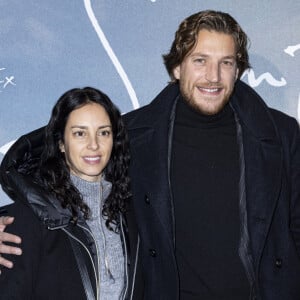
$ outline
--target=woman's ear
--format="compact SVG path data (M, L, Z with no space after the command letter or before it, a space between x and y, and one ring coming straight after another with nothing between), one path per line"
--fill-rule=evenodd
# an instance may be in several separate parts
M65 148L63 142L61 141L59 141L59 148L62 153L64 153L65 152Z

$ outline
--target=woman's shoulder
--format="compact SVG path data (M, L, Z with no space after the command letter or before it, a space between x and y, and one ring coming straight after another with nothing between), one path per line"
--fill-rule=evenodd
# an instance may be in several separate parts
M30 207L21 201L18 201L1 207L1 215L6 216L8 215L14 217L14 221L11 225L7 226L6 231L12 233L19 235L22 234L22 236L27 235L39 235L43 229L43 225L39 219Z

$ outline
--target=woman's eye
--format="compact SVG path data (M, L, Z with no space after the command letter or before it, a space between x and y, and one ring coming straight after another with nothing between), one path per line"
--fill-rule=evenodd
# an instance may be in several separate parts
M83 131L77 131L73 132L73 135L76 137L84 137L85 136L85 132Z
M101 131L100 131L98 135L101 136L108 136L112 133L108 130L103 130Z

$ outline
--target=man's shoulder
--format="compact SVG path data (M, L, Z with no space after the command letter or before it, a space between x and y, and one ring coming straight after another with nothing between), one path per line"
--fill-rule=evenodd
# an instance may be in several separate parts
M147 126L152 124L155 118L160 118L164 120L169 114L172 108L174 101L179 93L179 88L177 83L171 83L164 88L150 103L142 107L130 112L123 115L124 120L127 128L136 125L143 125Z
M295 137L295 135L299 141L300 133L300 127L298 122L295 118L290 116L283 112L272 108L269 108L270 112L274 121L274 123L280 136L282 140L288 140L296 138Z
M147 114L147 110L148 112L150 108L149 107L151 103L136 109L129 112L128 112L122 116L126 123L131 120L140 116Z
M296 119L283 112L270 107L268 105L254 89L245 83L239 80L237 81L232 99L232 104L237 113L238 117L242 120L245 127L251 131L253 135L262 138L277 138L279 133L281 137L284 134L290 135L290 132L299 129L299 125Z
M152 116L151 110L149 107L150 104L149 104L134 110L123 115L123 119L127 130L131 130L133 128L137 126L141 126L144 124L146 124L145 120L150 117L151 114Z
M289 115L284 112L273 108L269 108L271 114L274 119L275 122L290 124L298 123L297 122L297 120L293 117Z

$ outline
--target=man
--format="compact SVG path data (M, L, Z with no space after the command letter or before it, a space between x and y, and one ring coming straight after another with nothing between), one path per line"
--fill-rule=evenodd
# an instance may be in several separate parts
M248 86L238 79L249 66L247 48L247 37L237 22L228 14L214 11L202 11L187 18L180 25L169 53L163 57L172 82L148 105L124 116L130 136L132 161L131 172L134 208L141 240L140 257L144 270L146 299L181 299L185 300L200 299L240 299L295 300L300 298L300 144L299 126L294 119L267 107L261 98Z

